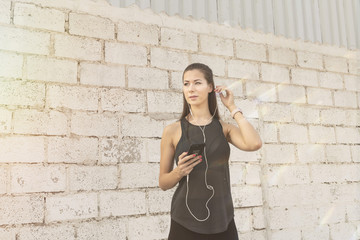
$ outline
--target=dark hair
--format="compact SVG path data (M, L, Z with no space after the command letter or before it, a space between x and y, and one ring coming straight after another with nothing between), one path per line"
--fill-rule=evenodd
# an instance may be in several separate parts
M206 80L208 84L212 85L213 89L213 90L215 89L215 85L214 83L212 70L206 65L201 63L192 63L186 67L182 75L182 81L184 81L184 74L188 71L194 70L198 70L203 73L204 77ZM220 119L218 112L217 105L217 101L216 97L215 92L213 91L209 93L208 98L208 103L210 114L213 115L214 113L214 118L219 119ZM183 111L181 116L180 119L184 118L190 113L188 104L185 98L184 93L183 96Z

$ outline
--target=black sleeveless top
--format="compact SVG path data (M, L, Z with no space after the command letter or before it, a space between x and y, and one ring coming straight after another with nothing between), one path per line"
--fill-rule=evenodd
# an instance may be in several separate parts
M210 234L226 231L228 225L234 217L234 211L230 187L229 161L230 147L223 133L222 126L218 119L214 118L210 124L206 125L205 129L206 141L206 152L208 164L207 179L208 184L214 187L215 192L213 198L209 201L208 206L210 210L210 216L206 221L200 222L195 219L191 214L188 209L185 202L187 186L185 176L181 179L173 196L171 204L171 218L186 228L197 233ZM204 155L203 161L194 167L193 171L189 174L188 205L193 214L199 219L204 219L208 216L208 212L206 208L206 203L212 194L211 190L207 189L205 182L205 175L206 165ZM181 119L181 126L182 134L175 151L175 161L178 165L178 158L180 154L188 151L191 144L204 143L204 138L202 132L199 127L190 123L185 119Z

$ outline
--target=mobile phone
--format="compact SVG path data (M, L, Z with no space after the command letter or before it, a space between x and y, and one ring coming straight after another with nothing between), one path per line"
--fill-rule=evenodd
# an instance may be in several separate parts
M205 143L201 143L203 144L192 144L189 149L188 151L188 155L196 154L196 156L201 155L202 155L204 151Z

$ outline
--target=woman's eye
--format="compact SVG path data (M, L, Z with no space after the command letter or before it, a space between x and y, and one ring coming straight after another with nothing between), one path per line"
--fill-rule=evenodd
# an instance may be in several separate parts
M189 83L184 83L184 86L187 86L188 84Z
M194 84L198 84L197 85L201 84L201 82L197 82Z

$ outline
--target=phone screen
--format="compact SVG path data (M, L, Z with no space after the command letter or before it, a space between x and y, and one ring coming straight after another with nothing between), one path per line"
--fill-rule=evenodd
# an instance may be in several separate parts
M198 155L202 155L204 150L205 144L192 144L189 149L188 151L188 155L196 154L198 157Z

